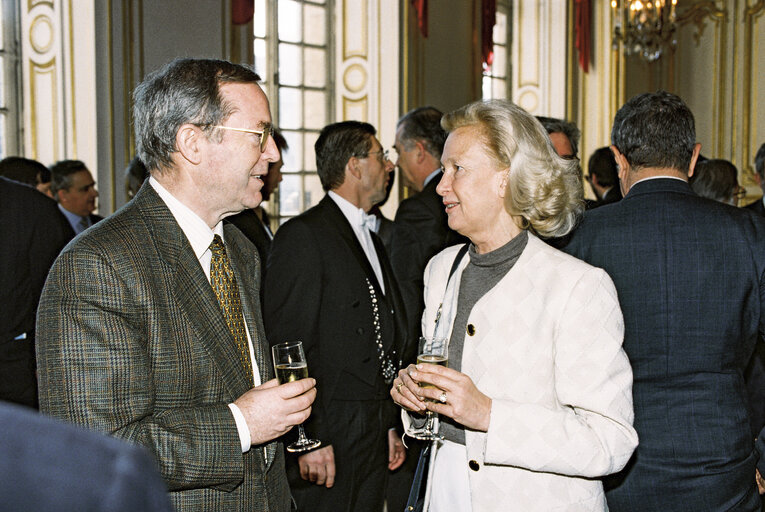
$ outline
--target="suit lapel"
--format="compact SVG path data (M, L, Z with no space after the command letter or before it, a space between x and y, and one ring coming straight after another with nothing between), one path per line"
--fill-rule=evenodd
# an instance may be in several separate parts
M317 206L321 207L327 220L327 225L335 229L351 250L358 262L364 270L367 277L375 288L375 292L381 297L384 297L380 284L368 259L349 222L335 202L327 194Z
M238 397L253 386L239 360L238 349L221 313L217 299L188 241L169 210L150 185L142 187L134 201L140 201L140 207L149 221L149 227L161 258L170 268L173 276L172 291L180 309L183 313L221 375L222 380L232 400Z

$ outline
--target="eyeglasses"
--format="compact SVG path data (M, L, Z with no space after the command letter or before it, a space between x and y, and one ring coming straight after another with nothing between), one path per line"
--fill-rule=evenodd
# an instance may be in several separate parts
M218 128L222 129L255 134L260 137L259 148L261 153L265 152L267 144L269 137L273 135L273 127L269 125L266 129L262 130L256 130L223 126L221 125L213 125L212 128Z
M739 199L743 199L747 194L747 192L745 188L740 186L735 189L734 188L733 196Z
M379 154L381 155L380 160L382 162L386 162L389 158L389 150L382 150L382 149L378 151L372 151L367 153L366 157L369 157L370 155Z

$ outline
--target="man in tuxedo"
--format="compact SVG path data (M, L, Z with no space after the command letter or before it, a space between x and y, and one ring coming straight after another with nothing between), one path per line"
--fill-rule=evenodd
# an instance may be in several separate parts
M588 174L587 179L597 199L595 206L601 206L621 200L622 196L619 185L618 171L614 157L609 147L602 147L593 152L588 161Z
M269 216L261 205L253 209L246 209L239 213L227 218L226 221L236 226L257 248L261 273L261 282L265 281L266 264L273 237L271 229ZM288 147L287 141L278 131L274 129L273 138L279 152L279 159L274 162L270 162L267 175L263 179L264 184L261 192L263 202L268 201L282 180L283 153ZM261 298L263 289L261 287Z
M440 124L442 113L433 107L421 107L408 112L398 121L394 145L398 157L396 163L404 184L417 193L400 203L396 213L390 251L393 270L399 283L407 314L409 335L409 344L402 355L405 362L412 363L416 357L417 341L420 334L420 320L424 309L423 292L423 275L426 264L436 254L446 247L467 241L448 227L448 221L442 199L435 190L442 176L440 158L447 135Z
M372 232L375 219L368 211L384 197L386 184L393 166L376 137L374 127L366 123L347 121L325 126L315 144L318 175L327 194L317 205L282 225L274 238L265 285L264 314L267 335L271 344L300 339L305 348L310 374L316 378L318 395L314 411L306 426L308 433L322 442L320 449L288 458L288 476L299 510L322 511L382 511L387 471L398 467L405 460L404 447L393 428L397 423L397 411L388 394L390 384L400 366L400 352L404 338L406 321L397 285L382 243Z
M758 150L755 157L755 171L754 178L758 185L763 189L763 193L765 194L765 144L764 142ZM746 206L747 209L762 216L765 216L765 196Z
M104 218L93 213L96 208L96 200L98 193L95 187L95 183L89 170L84 163L78 160L64 160L58 162L51 167L51 192L59 204L59 208L69 222L76 234L80 233L97 222Z
M151 175L127 206L86 232L64 250L52 268L39 307L37 348L41 411L146 446L154 453L176 510L252 511L259 510L290 511L291 505L281 445L275 440L308 417L315 394L313 378L280 385L275 380L262 322L256 249L236 227L222 224L225 217L260 204L263 177L279 153L270 135L271 119L268 102L252 70L223 60L179 59L148 76L134 91L134 123L138 155Z
M641 441L627 468L605 481L609 508L613 511L702 510L759 510L760 502L754 480L756 458L748 415L743 371L765 327L765 220L735 207L698 197L688 185L701 149L696 142L693 114L678 96L665 92L642 94L631 99L616 113L611 138L624 199L589 211L564 250L608 272L617 289L625 323L624 347L633 366L635 426Z
M0 402L0 495L2 499L1 510L47 512L72 511L111 512L171 512L172 506L153 459L143 448L49 418L29 410Z
M35 318L38 304L48 271L61 250L75 234L53 200L29 186L0 177L0 238L5 246L0 253L0 302L3 306L3 312L0 316L0 399L37 408L37 385L35 373Z

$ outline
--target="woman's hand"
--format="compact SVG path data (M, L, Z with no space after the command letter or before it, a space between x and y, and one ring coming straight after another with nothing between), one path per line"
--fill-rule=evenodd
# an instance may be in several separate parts
M484 432L488 430L492 403L490 398L478 390L470 377L453 369L433 364L419 364L410 366L399 372L399 377L394 381L391 395L396 403L409 410L420 412L427 410L449 417L468 428ZM418 387L419 382L433 384L436 388Z

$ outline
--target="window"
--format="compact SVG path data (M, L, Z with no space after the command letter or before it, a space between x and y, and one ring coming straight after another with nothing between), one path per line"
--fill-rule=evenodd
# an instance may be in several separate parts
M20 129L19 125L20 105L19 83L20 51L18 17L18 5L16 1L3 1L0 10L0 158L11 156L20 155Z
M493 30L493 61L491 66L484 66L482 80L482 98L487 99L501 99L509 97L508 85L509 47L510 36L509 15L510 9L508 1L497 0L495 23Z
M275 124L287 141L289 148L283 155L283 180L269 202L262 205L279 224L316 204L324 195L316 170L314 144L321 129L331 121L331 51L330 46L331 0L256 0L254 22L254 67L264 80L263 84L271 102L271 111Z

